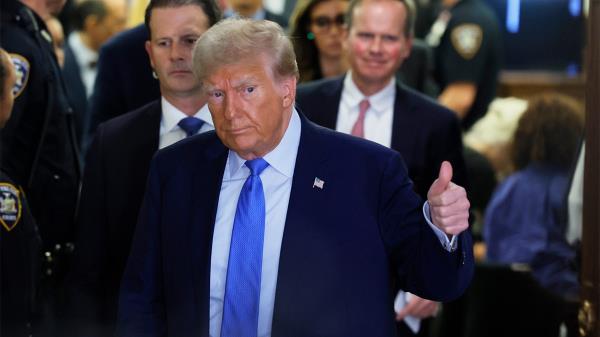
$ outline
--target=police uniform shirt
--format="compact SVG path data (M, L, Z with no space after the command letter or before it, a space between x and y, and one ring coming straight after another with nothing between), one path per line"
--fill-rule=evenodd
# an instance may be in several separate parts
M0 336L29 336L28 322L30 324L37 283L41 242L33 219L31 215L22 190L0 170L0 274L1 290L0 303Z
M479 0L461 0L451 9L449 19L437 46L435 46L436 68L436 79L442 88L455 82L473 82L477 88L477 93L473 105L462 122L463 129L468 130L475 121L484 115L487 110L489 104L495 96L501 57L501 36L498 22L493 12Z
M68 104L60 71L51 43L51 38L42 19L24 4L16 0L2 0L0 4L0 17L1 21L0 42L2 46L9 54L17 72L17 82L13 90L15 101L11 117L0 134L0 141L2 145L0 152L0 168L25 190L32 213L39 227L45 245L48 249L56 244L62 244L71 239L80 175L77 146L73 127L72 112Z

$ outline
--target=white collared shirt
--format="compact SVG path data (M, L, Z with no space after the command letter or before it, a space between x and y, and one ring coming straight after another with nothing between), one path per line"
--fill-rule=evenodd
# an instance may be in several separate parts
M262 158L270 165L260 174L265 197L265 225L258 324L258 337L270 337L272 321L281 245L286 218L294 171L300 138L301 124L298 113L294 110L286 132L277 147ZM233 151L229 151L221 186L214 231L211 258L210 281L210 309L209 332L211 337L220 337L230 244L234 219L240 192L245 181L250 174L249 170L245 165L245 160L240 157Z
M159 135L159 149L166 147L178 141L183 139L187 136L184 130L181 129L178 125L180 120L188 116L174 106L163 97L161 97L162 118L161 119ZM205 122L204 123L199 130L198 133L209 131L214 129L212 118L207 103L193 116L200 119Z
M80 75L86 91L86 96L88 100L92 93L97 72L97 68L91 65L97 63L98 57L98 52L87 47L83 42L79 32L74 32L69 35L67 42L72 50L80 70Z
M365 98L369 99L370 106L365 115L364 130L364 138L378 143L387 147L391 147L393 121L396 90L396 81L393 76L390 81L382 90L373 95L366 97L360 91L352 79L351 70L345 76L343 87L337 118L336 130L343 133L350 134L359 114L359 103Z

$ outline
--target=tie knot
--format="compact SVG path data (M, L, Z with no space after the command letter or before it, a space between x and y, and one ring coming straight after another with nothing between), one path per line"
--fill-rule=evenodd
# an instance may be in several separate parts
M245 163L248 168L250 169L251 173L251 175L260 175L263 170L269 165L263 158L257 158L255 159L246 161Z
M185 131L188 137L193 135L196 134L203 124L204 122L201 120L195 117L185 117L179 121L178 126Z
M367 110L369 109L370 105L369 101L365 97L359 104L359 114L364 116Z

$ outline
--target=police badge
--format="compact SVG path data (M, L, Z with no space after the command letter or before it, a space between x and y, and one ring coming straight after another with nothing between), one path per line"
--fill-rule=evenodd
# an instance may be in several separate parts
M17 54L10 53L9 55L13 64L15 68L16 76L17 77L16 82L13 88L13 94L16 99L19 96L25 88L27 84L29 76L30 70L30 65L27 59L21 55Z
M463 58L468 60L474 57L480 49L483 36L482 30L480 26L475 24L462 24L453 29L451 33L451 38L452 44L454 48Z
M22 207L20 195L20 191L13 185L5 182L0 182L0 222L4 227L7 231L11 231L18 223L21 217Z

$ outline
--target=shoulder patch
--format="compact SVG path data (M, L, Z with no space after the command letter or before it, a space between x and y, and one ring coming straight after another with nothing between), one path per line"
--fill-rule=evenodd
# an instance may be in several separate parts
M451 38L452 44L454 48L463 58L468 60L474 57L479 50L481 46L483 34L482 30L480 26L476 24L462 24L457 26L452 30L451 34Z
M0 222L4 227L8 231L12 231L18 223L21 217L22 207L21 201L20 192L15 186L9 183L4 182L0 182Z
M22 92L25 88L27 84L30 71L30 64L28 60L24 57L18 54L9 54L10 57L15 68L16 74L16 82L13 88L13 94L16 99Z

